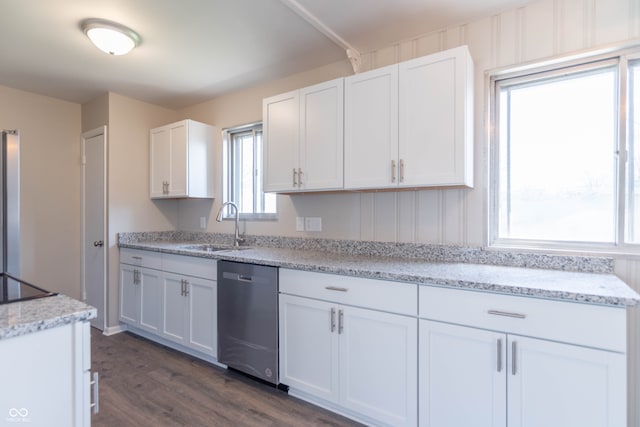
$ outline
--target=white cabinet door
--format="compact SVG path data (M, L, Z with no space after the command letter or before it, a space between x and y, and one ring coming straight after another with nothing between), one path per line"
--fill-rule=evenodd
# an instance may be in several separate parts
M508 409L508 426L514 427L562 426L567 427L626 427L626 358L624 354L517 336L509 336Z
M128 324L137 326L139 323L139 293L137 289L138 285L137 283L138 269L132 265L124 264L120 264L120 296L119 319L121 321Z
M162 127L150 130L150 143L149 147L150 153L150 198L157 198L166 197L167 187L170 180L170 158L171 150L170 133L167 127Z
M187 345L192 348L215 357L217 357L217 282L212 280L203 279L191 277L184 277L187 282L186 289L189 302L189 340Z
M189 167L188 162L188 125L187 121L182 121L177 123L170 125L168 130L170 135L170 175L168 191L170 197L179 197L188 195L188 178L187 171Z
M506 427L506 375L507 367L506 353L507 343L505 334L472 328L424 320L420 320L419 329L419 418L421 427Z
M339 381L338 356L337 310L333 304L310 299L281 294L279 298L279 329L280 351L280 382L327 401L337 403Z
M298 182L297 189L308 190L326 190L343 188L343 121L344 79L338 79L301 89L299 93L300 105L300 154Z
M374 188L383 188L396 187L398 183L398 65L392 65L345 78L345 127L344 154L345 189Z
M399 63L399 162L401 169L400 186L410 186L427 185L433 186L464 185L472 186L473 180L472 171L473 151L472 118L473 91L467 86L473 77L472 63L466 46Z
M162 274L160 271L144 268L138 268L139 276L137 290L139 293L139 327L155 333L159 333L161 329L162 285Z
M384 424L399 426L415 426L417 422L417 353L418 327L416 318L396 315L365 309L341 306L338 313L338 324L340 340L340 361L341 401L345 407L372 418Z
M163 275L163 297L162 312L163 320L162 335L166 338L184 345L187 341L188 298L185 295L184 276L166 272Z
M296 190L297 178L299 163L299 99L298 90L264 99L263 104L263 124L264 152L263 158L264 180L264 191L272 192Z

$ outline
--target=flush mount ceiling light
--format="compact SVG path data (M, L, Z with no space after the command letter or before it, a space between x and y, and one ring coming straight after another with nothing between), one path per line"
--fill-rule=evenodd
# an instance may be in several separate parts
M81 22L81 29L93 43L97 47L104 52L113 55L123 55L129 52L135 47L140 44L141 38L137 33L129 28L114 22L102 19L87 19Z

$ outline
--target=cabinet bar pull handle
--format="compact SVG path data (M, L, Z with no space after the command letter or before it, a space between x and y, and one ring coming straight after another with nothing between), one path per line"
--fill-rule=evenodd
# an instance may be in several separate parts
M93 386L93 403L90 404L90 408L92 408L92 413L94 414L98 414L99 412L99 373L94 371L93 376L93 381L89 382L91 383L89 384Z
M514 341L512 343L512 375L516 375L517 371L517 365L516 367L517 357L517 343L518 342Z
M403 182L404 180L404 163L403 159L400 159L399 164L399 182Z
M502 370L502 339L498 339L497 342L497 372L501 372Z
M298 168L298 186L302 186L303 184L302 177L303 173L301 169L302 168Z
M395 183L396 179L396 165L395 160L391 160L391 182L394 183Z
M524 319L528 316L525 314L507 312L495 310L490 310L486 312L491 315L494 315L508 317L522 319Z
M180 282L181 284L181 296L184 296L185 294L185 280L183 279L182 278Z
M293 168L293 186L295 187L297 184L297 173L296 168Z
M343 309L341 309L339 310L338 321L338 333L341 334L342 334L344 327L344 316Z
M184 282L185 291L184 295L186 298L189 294L189 281L185 279Z
M325 289L335 291L343 292L347 292L348 290L348 288L340 287L330 286L326 286Z
M132 256L132 258L137 260L141 260L144 259L140 256Z
M330 311L331 315L330 324L330 328L331 332L334 332L335 330L335 309L333 306Z

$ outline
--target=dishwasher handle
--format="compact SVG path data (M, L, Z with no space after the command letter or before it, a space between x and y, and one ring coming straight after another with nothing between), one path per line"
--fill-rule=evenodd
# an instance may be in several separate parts
M225 271L224 273L223 271L223 279L228 279L233 281L248 282L250 283L254 281L254 277L251 275L244 274L235 272L229 272Z

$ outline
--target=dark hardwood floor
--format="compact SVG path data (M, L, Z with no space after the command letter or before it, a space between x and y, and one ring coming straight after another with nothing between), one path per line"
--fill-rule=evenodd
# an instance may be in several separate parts
M108 337L92 327L92 371L98 371L100 376L100 413L92 417L93 427L154 426L356 426L360 424L292 397L285 393L267 385L249 379L238 373L226 370L128 333L121 333Z

